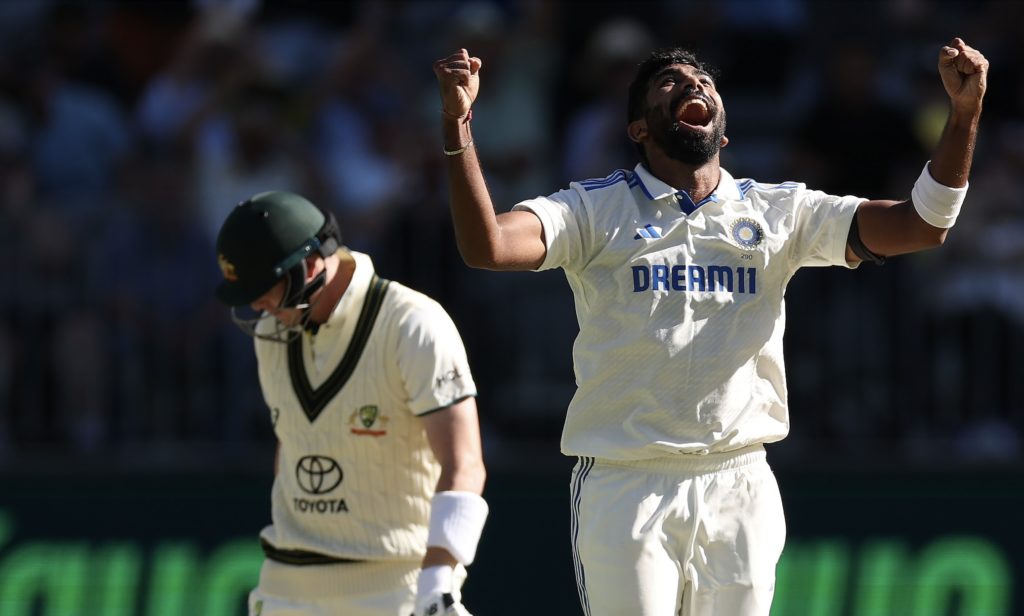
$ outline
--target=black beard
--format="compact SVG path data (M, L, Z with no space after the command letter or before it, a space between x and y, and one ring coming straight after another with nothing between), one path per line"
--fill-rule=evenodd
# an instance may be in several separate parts
M671 159L693 166L700 166L711 160L720 150L720 145L725 132L725 114L724 109L714 117L711 134L696 133L678 125L674 118L659 110L648 114L647 120L650 132L654 142Z

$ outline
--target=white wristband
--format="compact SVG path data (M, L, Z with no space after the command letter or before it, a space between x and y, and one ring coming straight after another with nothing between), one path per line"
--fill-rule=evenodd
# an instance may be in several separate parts
M953 226L965 198L968 186L960 188L952 188L939 183L930 175L927 162L912 191L912 200L916 211L923 220L934 227L947 229Z
M427 543L428 547L442 547L464 566L472 563L489 509L485 500L477 494L461 491L443 491L435 494L432 501Z
M417 597L421 598L453 591L452 586L453 569L445 565L433 566L422 569L418 576L417 585Z

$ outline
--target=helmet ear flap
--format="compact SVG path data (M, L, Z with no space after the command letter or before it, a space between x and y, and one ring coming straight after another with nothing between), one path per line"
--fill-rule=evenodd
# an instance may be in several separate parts
M316 237L320 240L321 245L318 250L323 257L327 257L335 253L338 249L341 243L341 235L338 223L334 214L329 211L324 211L325 221Z
M284 277L286 284L285 293L281 308L308 308L311 296L325 285L326 279L326 270L321 270L307 285L306 278L308 269L304 258L301 262L288 269Z
M307 271L305 259L301 259L300 262L288 269L283 277L286 282L285 291L281 305L282 308L293 308L297 306L302 299Z

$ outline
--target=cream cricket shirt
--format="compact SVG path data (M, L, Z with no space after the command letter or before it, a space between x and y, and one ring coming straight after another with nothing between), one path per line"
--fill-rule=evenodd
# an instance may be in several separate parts
M568 410L561 446L566 455L626 460L648 459L668 454L721 452L784 438L789 426L783 356L784 290L791 277L801 266L845 265L845 245L852 217L862 198L831 196L796 183L772 185L735 179L723 169L716 193L697 204L683 191L676 191L639 165L632 171L620 170L601 180L577 181L558 193L518 203L514 209L533 211L542 221L548 253L540 269L563 268L573 293L580 332L574 344L574 368L578 388Z
M288 345L256 339L259 380L281 446L272 494L272 524L262 531L261 537L279 550L301 550L337 557L361 559L419 559L425 551L431 499L441 470L429 446L419 416L477 394L462 341L450 317L437 302L398 283L377 279L369 256L352 251L357 265L352 281L327 323L313 336L307 333ZM362 314L378 310L372 328L360 322ZM364 339L366 345L355 355L348 349L357 348Z

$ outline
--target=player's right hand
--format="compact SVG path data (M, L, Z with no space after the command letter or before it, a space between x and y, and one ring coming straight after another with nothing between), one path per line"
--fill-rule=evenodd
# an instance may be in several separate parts
M939 72L944 86L950 98L953 110L973 114L980 113L983 99L987 86L987 77L989 62L981 52L969 46L961 38L954 38L949 45L941 47L938 64Z
M410 616L472 616L460 602L456 601L450 593L440 593L418 599L415 608L415 612Z
M471 107L477 96L479 89L479 71L483 63L479 58L471 57L466 49L461 49L455 53L445 58L435 61L433 66L439 85L443 112L453 118L461 118L468 114Z

